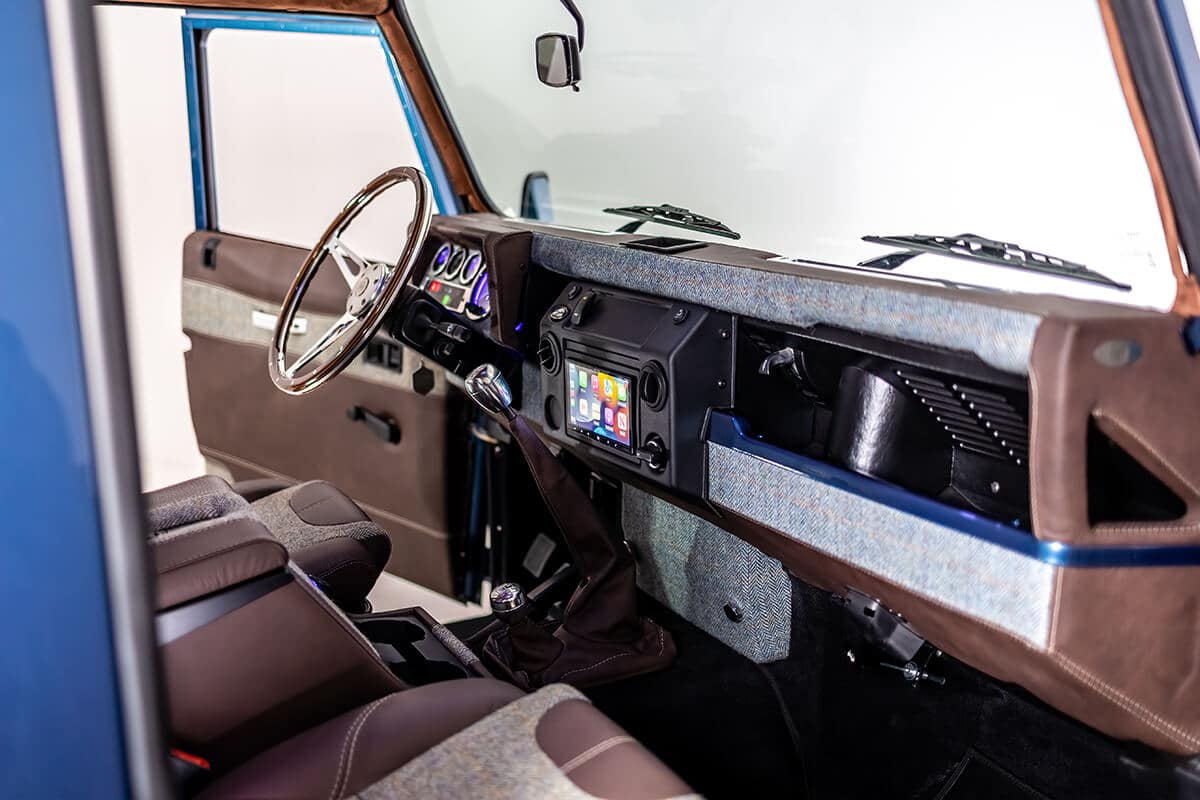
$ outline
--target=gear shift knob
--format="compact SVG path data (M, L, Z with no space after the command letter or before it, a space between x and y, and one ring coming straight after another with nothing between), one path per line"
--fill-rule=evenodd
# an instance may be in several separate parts
M509 619L524 610L526 603L526 597L520 585L515 583L506 583L495 587L490 594L491 609L496 616L503 620Z
M512 407L512 394L507 382L496 367L491 364L483 364L470 372L465 379L466 391L480 408L498 421L511 420L517 416Z

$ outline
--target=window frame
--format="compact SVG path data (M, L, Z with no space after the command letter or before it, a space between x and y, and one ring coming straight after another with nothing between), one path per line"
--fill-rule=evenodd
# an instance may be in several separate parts
M459 203L452 189L445 170L382 30L374 19L282 13L202 12L187 11L181 21L195 220L196 230L219 230L216 200L209 93L207 78L207 37L214 30L226 29L344 35L373 37L384 53L395 89L421 161L421 167L430 180L434 191L435 214L460 214Z

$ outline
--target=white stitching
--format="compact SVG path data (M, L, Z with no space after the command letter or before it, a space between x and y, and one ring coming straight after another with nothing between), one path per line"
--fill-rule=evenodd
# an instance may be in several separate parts
M356 749L357 741L368 719L374 711L395 694L379 699L368 708L359 725L350 744L349 753L347 757L344 779L343 789L349 784L352 768L353 759Z
M1098 408L1093 411L1093 415L1111 422L1117 426L1124 433L1130 436L1158 461L1158 465L1166 470L1196 495L1200 495L1200 489L1181 473L1151 444L1140 434L1126 423L1110 412Z
M575 756L563 764L559 768L564 774L568 774L575 769L599 755L621 744L628 743L637 743L635 739L627 735L618 735L602 741Z
M1200 531L1200 520L1192 522L1125 524L1114 524L1104 523L1094 526L1093 532L1098 535L1125 533L1163 534Z
M1048 650L1054 651L1056 642L1059 617L1060 603L1062 592L1062 581L1064 569L1060 567L1055 569L1055 585L1052 603Z
M1039 458L1033 458L1034 452L1039 443L1038 421L1040 416L1037 412L1040 393L1036 371L1030 368L1029 372L1031 420L1030 425L1030 457L1029 462L1030 482L1030 501L1032 520L1032 527L1035 538L1040 538L1039 533L1046 534L1041 523L1039 511L1040 505L1038 496L1039 476Z
M558 677L558 681L564 681L567 676L584 672L589 671L611 661L624 656L636 655L636 652L629 652L619 653L604 659L586 667L579 668L569 671ZM661 655L665 649L665 644L663 628L656 624L658 630L659 652L655 655Z
M1196 746L1200 745L1200 738L1187 732L1184 728L1154 713L1138 702L1095 676L1062 654L1057 652L1052 654L1055 659L1071 673L1099 692L1116 705L1139 719L1178 744Z
M361 711L347 731L339 757L339 766L333 787L329 796L329 800L336 800L343 784L343 771L347 780L349 776L347 753L348 747L352 758L353 748L352 739L356 743L358 733L366 719L374 709L388 698L384 697L377 700Z

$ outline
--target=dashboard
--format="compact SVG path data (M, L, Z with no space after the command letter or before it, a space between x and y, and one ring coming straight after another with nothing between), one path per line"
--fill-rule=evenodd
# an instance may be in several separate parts
M1180 718L1179 682L1149 679L1136 660L1113 660L1109 630L1120 630L1128 651L1150 652L1165 666L1158 674L1187 674L1193 652L1163 633L1196 608L1198 493L1177 479L1198 469L1180 397L1200 391L1194 356L1179 340L1178 318L1063 299L902 284L870 273L845 281L817 265L780 263L768 253L700 243L680 257L674 240L549 229L482 213L434 219L414 302L388 332L459 377L481 363L494 363L509 380L521 411L573 466L660 499L738 537L806 583L845 598L851 589L892 610L947 652L1001 680L1016 682L1064 712L1113 735L1181 753L1181 745L1138 717L1112 714L1096 681L1118 686L1150 713L1178 718L1178 728L1200 736L1200 717ZM640 559L659 559L725 595L742 585L710 559L676 565L668 551L643 551ZM1155 602L1129 606L1129 596L1155 597Z

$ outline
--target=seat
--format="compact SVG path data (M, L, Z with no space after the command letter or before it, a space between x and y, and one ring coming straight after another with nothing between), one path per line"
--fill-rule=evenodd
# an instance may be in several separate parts
M372 800L415 798L511 797L606 798L613 800L654 800L691 795L690 789L650 752L600 712L575 688L557 683L528 696L512 685L485 678L469 678L427 685L393 693L341 715L285 741L242 764L203 789L200 800L223 800L276 798L326 800L355 796Z
M189 528L204 528L231 517L246 516L260 521L287 550L289 556L339 607L352 612L366 611L366 597L386 565L392 549L389 537L347 496L327 481L312 481L294 485L274 480L248 481L232 485L217 476L203 476L143 495L149 527L154 535Z

